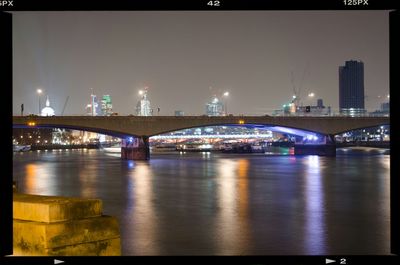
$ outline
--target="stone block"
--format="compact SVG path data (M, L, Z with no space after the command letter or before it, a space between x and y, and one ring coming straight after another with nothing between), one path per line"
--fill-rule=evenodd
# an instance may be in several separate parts
M83 219L52 223L35 222L29 221L13 220L13 239L14 245L20 246L22 248L27 248L26 243L30 244L30 249L42 249L55 248L67 245L71 245L115 238L119 237L119 229L117 220L113 217L107 216L102 216L100 217L89 218Z
M33 195L16 193L14 191L13 196L13 219L40 222L45 222L47 223L65 221L69 220L101 216L102 212L102 201L98 199L87 199L66 197Z
M33 195L14 193L13 242L13 256L86 256L121 255L120 235L118 222L116 218L109 216L102 215L102 204L101 200L95 199L87 199L63 197Z

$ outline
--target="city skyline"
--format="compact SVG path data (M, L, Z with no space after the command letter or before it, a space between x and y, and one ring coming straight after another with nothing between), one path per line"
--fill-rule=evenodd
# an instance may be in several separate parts
M200 115L205 113L205 105L215 93L230 91L227 100L228 113L258 115L267 114L289 102L293 93L293 86L302 87L301 95L304 105L316 104L317 99L322 98L325 105L337 111L339 104L338 67L348 60L362 60L365 66L365 104L368 111L379 109L380 104L386 101L389 93L389 64L388 11L284 11L240 11L208 12L204 11L148 12L133 11L129 12L14 12L13 37L13 59L14 63L13 114L19 116L21 103L25 108L24 113L37 113L38 99L37 89L42 89L42 103L46 95L50 97L57 116L61 114L66 98L70 97L64 114L84 114L92 92L99 97L106 94L113 98L113 111L123 114L134 114L137 102L140 98L137 92L147 86L152 109L160 108L159 115L173 115L176 110L184 111L185 115ZM309 92L316 94L312 101L306 97Z

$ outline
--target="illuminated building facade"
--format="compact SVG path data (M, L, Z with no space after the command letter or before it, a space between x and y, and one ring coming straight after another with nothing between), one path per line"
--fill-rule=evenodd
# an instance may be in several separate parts
M225 115L224 106L223 102L216 96L214 96L210 102L206 104L206 115L209 116L223 116Z
M97 100L97 96L93 94L91 94L90 98L90 102L86 107L86 115L91 116L97 116L99 112L98 113L98 108L99 106Z
M101 112L103 116L108 116L112 115L113 111L112 110L112 103L111 96L109 95L103 95L101 102Z
M147 90L146 88L143 92L142 90L142 97L138 102L136 106L136 115L141 116L152 116L153 111L152 110L150 104L150 102L147 97Z

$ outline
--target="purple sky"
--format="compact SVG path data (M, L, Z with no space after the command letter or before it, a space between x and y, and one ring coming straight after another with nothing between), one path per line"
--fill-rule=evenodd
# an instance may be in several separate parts
M295 87L302 87L300 95L304 104L312 103L306 97L309 92L315 93L315 100L322 97L325 105L338 110L338 67L348 60L363 60L365 69L365 82L366 106L369 111L377 109L389 93L389 24L388 11L227 11L220 12L193 11L146 11L118 12L13 12L13 56L14 66L13 113L19 115L21 102L25 107L25 114L38 112L38 96L35 89L40 88L48 95L57 115L61 113L65 100L70 96L64 115L85 113L85 107L89 100L90 88L98 95L111 94L114 111L122 115L135 112L139 89L149 85L148 96L154 109L161 108L160 115L173 115L175 110L183 110L186 115L200 115L205 113L205 104L213 94L228 91L228 112L235 114L260 115L270 113L289 101L293 95L292 72ZM43 107L45 99L44 95L41 101Z

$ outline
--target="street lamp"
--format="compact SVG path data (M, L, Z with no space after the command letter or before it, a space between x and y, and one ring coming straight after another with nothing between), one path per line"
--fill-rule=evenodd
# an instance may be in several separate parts
M227 108L227 100L224 100L225 113L226 117L228 115ZM226 99L229 95L229 92L227 91L226 92L225 91L223 95Z
M43 91L41 90L43 89L37 89L37 91L36 91L38 95L39 103L39 116L40 114L41 107L40 98Z
M310 92L308 95L308 97L310 100L309 101L310 103L308 104L312 105L312 99L314 98L315 94L314 92Z

